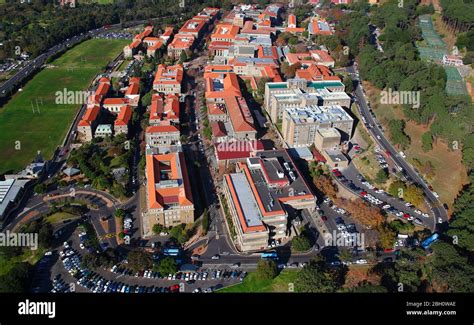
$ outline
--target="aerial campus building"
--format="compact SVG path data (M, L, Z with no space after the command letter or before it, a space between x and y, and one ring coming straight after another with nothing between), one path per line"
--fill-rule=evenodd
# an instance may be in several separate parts
M236 232L236 243L241 251L251 251L265 249L270 241L288 238L294 234L289 223L289 217L294 209L314 209L316 205L316 198L306 183L292 159L286 150L259 151L253 156L237 164L237 172L225 175L224 182L224 191Z

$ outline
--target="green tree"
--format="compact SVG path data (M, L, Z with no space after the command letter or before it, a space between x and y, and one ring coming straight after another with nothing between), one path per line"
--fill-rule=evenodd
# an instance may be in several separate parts
M161 224L157 223L153 225L152 230L154 234L158 234L162 232L163 230L163 226Z
M263 259L258 262L257 266L256 275L259 280L270 280L275 278L278 274L278 270L276 262L272 260L265 260Z
M324 260L320 259L312 260L300 271L298 273L295 280L295 291L302 293L326 293L335 292L339 285L337 278L338 277L337 273L328 269Z
M404 199L409 202L416 206L420 206L423 204L424 200L424 195L423 190L415 185L408 185L407 188L404 193Z
M434 254L429 257L428 264L432 273L432 277L434 282L445 291L450 292L474 292L474 267L464 253L451 244L443 241L438 241L431 246Z
M143 107L149 107L147 106L151 105L152 96L153 92L151 91L150 91L141 98L141 103Z
M413 234L415 228L413 224L408 222L403 222L400 220L393 220L389 225L391 229L397 233L398 234Z
M431 132L427 132L423 134L421 139L422 141L422 148L424 152L427 152L431 150L432 148L432 143L433 141Z
M380 169L377 173L376 175L375 182L379 184L383 184L387 182L388 178L388 173L386 169Z
M341 262L347 262L352 261L353 257L353 255L349 249L345 248L340 248L342 249L339 249L338 257Z
M29 271L30 265L25 262L15 264L7 273L0 276L0 293L25 293L28 291L30 282Z
M36 184L34 188L34 192L37 194L41 194L45 193L47 189L47 185L43 183L38 183L40 184Z
M126 215L126 211L124 209L120 209L120 208L115 210L114 215L116 218L123 219Z
M296 252L305 252L311 249L311 243L307 235L306 235L304 231L301 234L293 238L292 241L291 245L291 249Z
M347 76L345 78L344 76L343 82L345 86L345 92L350 93L352 93L353 92L355 88L354 87L354 82L351 77Z
M399 180L392 182L389 187L388 193L393 196L396 197L403 198L403 194L406 189L406 184Z
M182 51L180 55L180 60L179 58L180 63L183 63L187 61L188 57L185 51Z
M171 257L166 257L160 261L158 269L160 274L163 275L174 274L178 271L178 267L176 261Z
M381 282L389 291L394 292L398 291L401 283L403 286L403 292L418 292L422 283L422 280L426 275L423 264L425 252L418 248L413 250L405 249L400 251L400 253L397 259L393 265L384 271Z
M178 243L182 244L186 242L189 238L189 234L187 230L186 229L185 224L181 224L174 227L170 230L170 236L175 239Z
M149 269L153 266L153 262L151 254L140 249L135 249L131 251L127 254L128 265L132 270L136 272L142 270Z

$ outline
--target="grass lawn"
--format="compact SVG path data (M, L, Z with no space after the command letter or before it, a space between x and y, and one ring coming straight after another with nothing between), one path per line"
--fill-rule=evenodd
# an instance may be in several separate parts
M44 219L46 220L44 221L48 222L53 225L61 223L66 220L70 220L77 219L81 216L79 216L65 212L59 212L51 215Z
M297 270L283 270L275 279L271 280L266 280L264 281L257 279L255 272L249 273L242 283L229 287L218 290L217 292L227 293L248 292L289 292L289 283L294 283L294 281L298 272Z
M129 41L123 40L113 40L93 39L82 43L73 48L51 63L52 66L41 71L30 81L26 85L21 92L16 93L13 97L0 111L0 163L0 174L10 171L19 171L34 158L39 149L45 158L50 158L57 146L61 144L80 105L62 105L56 104L56 92L61 91L65 88L74 91L85 91L95 75L103 70L109 61L119 54L123 47ZM38 102L39 111L33 112L32 103L35 107Z

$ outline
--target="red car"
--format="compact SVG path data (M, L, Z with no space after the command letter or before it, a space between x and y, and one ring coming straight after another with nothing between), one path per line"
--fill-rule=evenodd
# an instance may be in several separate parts
M386 155L390 157L391 155L392 154L388 151L384 152L386 153Z
M326 216L322 215L321 218L323 221L327 221L328 220Z
M409 214L405 213L404 212L403 217L405 219L407 219L411 216Z
M384 249L385 254L386 253L390 253L394 251L394 249L392 248L387 248L389 249Z
M170 291L173 292L179 292L180 286L177 284L170 286Z
M361 191L360 194L361 197L365 197L368 193L365 191Z

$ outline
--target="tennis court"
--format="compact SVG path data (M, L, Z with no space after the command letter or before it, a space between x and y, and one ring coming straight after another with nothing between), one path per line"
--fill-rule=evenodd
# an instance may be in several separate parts
M420 17L418 22L421 30L424 41L417 43L417 48L420 54L420 58L427 61L434 62L438 64L442 64L443 57L447 52L445 43L435 29L430 15L424 15ZM457 68L452 66L444 66L447 77L446 88L446 93L450 95L467 95L468 93L465 82L462 77Z

